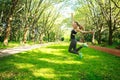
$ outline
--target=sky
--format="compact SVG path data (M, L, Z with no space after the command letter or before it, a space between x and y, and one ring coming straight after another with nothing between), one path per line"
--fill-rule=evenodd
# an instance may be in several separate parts
M56 9L57 7L59 11L63 17L62 16L62 20L61 18L57 21L60 22L64 19L67 18L71 18L71 13L75 14L74 13L74 9L75 10L77 6L80 6L76 3L78 3L78 0L63 0L65 1L55 5ZM67 27L66 24L63 24L61 27L61 29L64 29L71 30L71 27Z
M60 8L60 12L62 16L63 15L64 18L67 18L71 16L71 13L74 13L74 9L78 6L77 4L78 0L65 0L65 1L60 3L56 5L54 5L58 8ZM61 8L61 6L62 6L62 7Z

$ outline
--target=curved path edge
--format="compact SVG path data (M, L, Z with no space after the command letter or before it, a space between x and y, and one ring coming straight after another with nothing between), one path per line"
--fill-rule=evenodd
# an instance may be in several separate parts
M30 50L34 49L39 48L42 46L46 46L52 44L52 42L48 43L40 44L31 45L21 46L13 48L4 49L0 49L0 57L6 56L18 53Z
M108 53L115 55L120 57L120 50L116 49L113 49L104 47L96 46L92 46L90 45L89 47L94 49Z

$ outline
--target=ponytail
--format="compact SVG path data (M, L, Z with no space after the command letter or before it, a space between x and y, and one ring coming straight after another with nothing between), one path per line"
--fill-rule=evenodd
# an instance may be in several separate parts
M83 26L81 26L77 21L73 21L76 23L80 30L84 30Z

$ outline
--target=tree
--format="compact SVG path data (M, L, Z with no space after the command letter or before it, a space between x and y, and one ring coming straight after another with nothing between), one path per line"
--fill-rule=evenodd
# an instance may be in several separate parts
M79 2L82 6L81 5L78 9L78 14L76 15L83 15L81 16L76 16L80 18L79 20L79 22L81 18L81 21L87 22L84 24L89 27L86 28L95 29L96 31L96 35L97 35L96 37L98 41L98 43L101 43L102 37L104 34L102 33L106 33L108 29L108 44L111 45L113 41L112 40L114 36L114 34L112 33L116 32L117 29L119 29L120 17L120 10L119 6L120 2L119 0L113 1L115 0L84 0L84 2L79 0ZM107 35L105 35L106 37L107 39ZM86 7L87 6L89 7Z
M11 23L14 12L15 9L17 4L18 0L12 0L11 2L11 6L9 12L8 16L7 14L6 25L7 23L6 27L4 41L4 45L7 46L8 44L8 39L10 35L11 27Z
M119 19L118 19L120 15L120 9L117 9L120 7L117 6L116 8L116 4L118 4L112 1L114 0L110 1L112 0L108 0L103 2L99 0L99 1L96 0L98 3L101 9L103 17L105 18L107 24L109 29L109 33L108 44L111 45L112 45L113 41L112 43L113 36L113 32L117 29L116 22L117 19L119 23ZM118 0L117 2L119 2Z

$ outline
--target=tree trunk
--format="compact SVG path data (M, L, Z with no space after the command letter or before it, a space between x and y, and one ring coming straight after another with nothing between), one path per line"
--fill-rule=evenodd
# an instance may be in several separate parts
M92 36L92 42L94 45L95 41L95 31Z
M110 19L108 22L109 29L109 33L108 42L109 45L112 45L112 33L113 35L112 26L112 21Z
M7 25L5 33L6 31L5 35L4 40L3 42L6 47L8 44L8 39L10 34L11 26L10 25L12 16L11 16L8 18Z
M25 44L27 39L27 35L28 27L25 27L23 37L23 44Z
M98 44L101 44L101 31L99 29L98 34Z
M10 22L11 24L13 14L18 1L19 0L12 0L12 6L11 4L12 8L11 6L10 11L8 15L9 16L7 20L7 27L6 28L5 35L3 43L6 47L8 44L8 40L10 35L11 27Z
M43 41L43 35L41 33L39 36L39 41L41 45Z
M50 35L48 31L47 30L47 35L48 39L47 39L49 43L50 39Z
M35 32L33 27L32 34L32 38L31 36L32 42L35 42Z
M111 1L109 0L110 8L110 13L108 22L109 32L109 39L108 44L111 45L112 45L112 33L113 35L112 26L112 12L111 5Z

